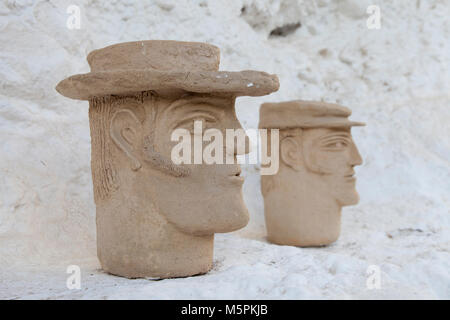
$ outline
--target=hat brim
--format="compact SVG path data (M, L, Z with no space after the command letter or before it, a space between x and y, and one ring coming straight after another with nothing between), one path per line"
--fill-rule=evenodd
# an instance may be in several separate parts
M363 122L352 121L347 119L337 118L330 118L305 119L299 119L293 118L288 120L284 119L281 121L273 121L277 119L270 119L264 118L259 124L259 128L270 129L279 129L302 128L306 129L313 128L343 128L357 126L363 126L367 125Z
M279 86L278 76L263 72L246 70L238 72L214 71L196 71L170 72L151 70L121 70L115 71L92 72L85 74L80 74L72 76L63 80L56 86L56 90L61 94L72 99L85 100L89 100L93 98L108 95L124 95L144 91L152 90L181 89L189 92L204 93L228 93L238 96L261 96L266 95L278 90Z

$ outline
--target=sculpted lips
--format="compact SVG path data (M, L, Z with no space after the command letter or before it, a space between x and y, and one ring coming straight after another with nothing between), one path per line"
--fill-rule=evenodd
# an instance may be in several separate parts
M352 169L352 172L348 173L349 174L344 175L344 178L349 181L355 181L356 179L354 175L355 175L355 173Z
M233 181L237 182L241 184L244 182L244 177L242 177L240 176L241 172L241 168L238 166L229 176L229 178Z

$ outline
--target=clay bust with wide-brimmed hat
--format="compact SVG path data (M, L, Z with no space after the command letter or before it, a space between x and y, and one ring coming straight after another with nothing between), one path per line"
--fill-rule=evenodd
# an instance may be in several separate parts
M212 266L214 233L234 231L245 226L249 218L242 196L242 179L239 164L174 164L171 159L171 150L178 143L171 140L171 134L175 129L184 128L192 132L194 121L201 121L203 128L215 128L221 130L242 128L235 114L235 99L239 96L261 96L276 91L279 86L277 77L263 72L252 71L230 72L218 71L220 54L217 47L203 43L152 40L117 44L90 53L87 58L91 69L90 73L72 76L60 82L56 88L62 95L75 99L88 100L92 150L91 163L96 207L98 256L103 269L110 273L131 278L142 277L162 278L188 276L207 272ZM232 152L235 158L240 148L236 147Z
M266 103L261 106L259 127L270 130L279 129L279 149L280 165L276 175L262 175L261 180L268 240L278 244L300 246L320 246L329 244L338 239L340 233L341 207L358 203L359 197L355 188L354 167L362 164L362 160L351 134L351 127L364 125L364 123L348 120L352 110L336 104L322 102L298 100L278 103Z

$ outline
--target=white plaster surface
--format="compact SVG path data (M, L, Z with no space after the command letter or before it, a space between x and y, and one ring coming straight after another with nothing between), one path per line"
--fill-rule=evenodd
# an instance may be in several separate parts
M0 0L0 299L67 299L77 298L98 299L134 298L138 299L247 298L303 299L308 298L330 299L415 298L450 299L450 117L450 0L421 0L375 1L381 8L381 30L368 30L366 8L373 2L364 0L326 0L302 1L286 0L182 1ZM90 170L90 141L87 103L63 98L53 89L59 80L71 75L90 71L85 57L91 50L116 43L145 39L166 39L209 42L221 48L221 69L231 71L250 69L279 74L281 86L278 92L266 97L237 99L238 117L246 128L257 128L259 106L262 102L295 99L321 99L346 105L353 110L352 119L367 122L367 127L353 129L354 137L365 162L357 171L360 202L357 206L344 208L342 218L342 235L338 242L326 248L303 249L269 244L265 239L262 199L257 166L246 166L245 200L252 216L249 225L238 232L216 236L214 269L207 275L188 278L163 280L129 280L101 273L96 259L95 217ZM66 268L72 264L80 265L82 273L81 290L68 290ZM81 8L81 30L70 30L66 27L67 7L73 3ZM372 264L381 269L381 289L369 290L366 285L367 269ZM301 22L301 26L286 37L268 36L274 28Z

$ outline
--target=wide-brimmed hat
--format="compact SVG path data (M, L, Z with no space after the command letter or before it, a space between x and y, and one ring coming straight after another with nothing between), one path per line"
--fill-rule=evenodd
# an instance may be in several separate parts
M260 117L259 128L271 129L302 128L315 128L319 127L330 128L358 126L364 126L366 123L351 121L347 118L351 115L351 109L337 104L315 101L310 101L296 100L277 103L263 103L260 109Z
M91 69L91 73L73 75L63 80L57 85L56 89L60 94L73 99L85 100L106 95L124 95L142 91L176 89L199 93L228 93L238 96L262 96L278 90L279 84L277 76L257 71L247 71L233 72L219 71L220 52L218 47L205 43L162 40L142 41L121 43L93 51L86 57Z

